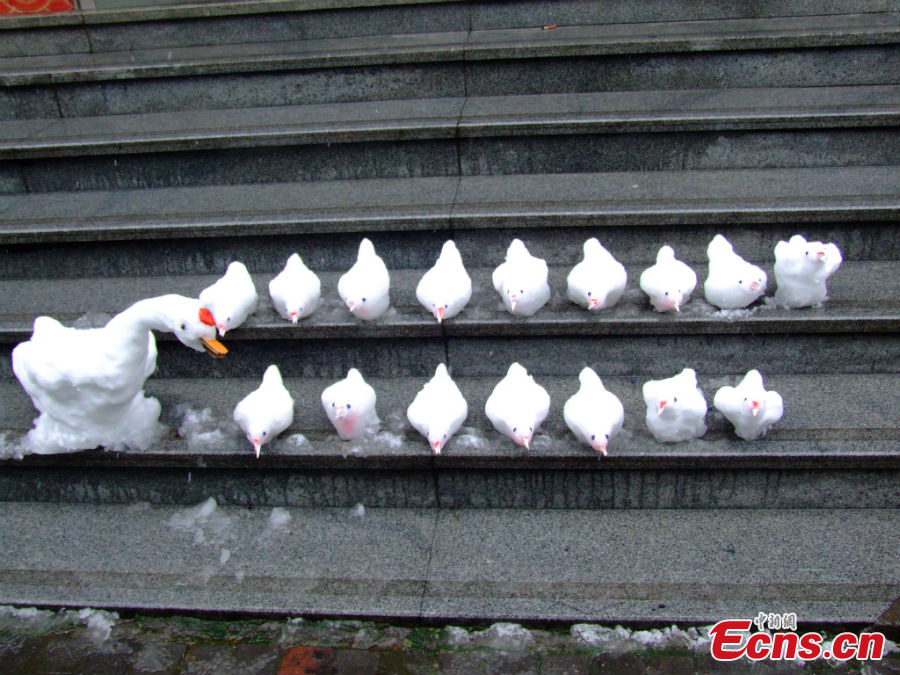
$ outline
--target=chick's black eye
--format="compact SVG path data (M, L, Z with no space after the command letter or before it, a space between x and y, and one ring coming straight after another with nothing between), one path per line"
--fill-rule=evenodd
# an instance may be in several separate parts
M186 329L186 324L184 323L182 323L180 327L182 331Z
M362 302L366 302L366 298L364 296L362 299Z
M607 434L606 433L605 437L608 441L609 439L609 434Z
M516 432L517 431L517 427L514 427L513 430L513 432Z
M676 402L676 404L678 400L677 397L673 397L673 402Z
M591 297L592 293L589 291L587 294L588 297Z
M346 406L347 409L350 409L351 408L351 404L348 403Z
M262 434L262 436L267 436L267 431L263 431Z
M592 441L596 439L596 435L591 435L591 439Z

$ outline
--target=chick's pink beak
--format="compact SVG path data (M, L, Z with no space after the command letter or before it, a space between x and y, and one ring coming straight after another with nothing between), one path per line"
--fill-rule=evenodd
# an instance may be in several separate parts
M668 402L665 400L659 402L657 414L661 415Z
M443 307L438 307L435 312L435 316L436 316L438 322L441 323L445 312L445 308L442 306Z
M607 443L604 441L600 442L593 446L595 450L600 453L604 456L607 456Z
M751 406L751 412L754 417L758 416L758 415L760 411L760 403L761 402L753 400Z
M441 445L440 441L436 441L432 443L432 446L435 454L440 454L441 449Z
M290 315L291 323L296 324L298 320L297 313L298 312L291 312Z
M260 439L254 438L252 442L253 442L254 450L255 450L256 458L259 459L261 447L261 444L259 440Z

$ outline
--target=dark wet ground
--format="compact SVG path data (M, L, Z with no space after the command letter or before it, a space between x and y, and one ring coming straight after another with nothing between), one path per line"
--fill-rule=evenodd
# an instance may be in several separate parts
M289 619L271 620L260 619L220 620L182 616L124 616L93 610L65 610L58 612L0 607L0 672L4 675L252 675L365 674L372 675L442 673L469 675L485 673L530 673L536 675L560 675L674 673L900 673L900 652L894 651L879 662L818 662L803 664L767 661L723 664L712 660L703 629L669 629L644 631L584 625L554 628L523 627L516 624L466 627L400 626L368 622Z

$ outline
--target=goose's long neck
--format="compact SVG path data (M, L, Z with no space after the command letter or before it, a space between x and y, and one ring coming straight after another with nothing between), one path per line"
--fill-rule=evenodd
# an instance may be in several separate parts
M173 329L171 316L166 312L166 296L162 296L139 301L127 308L110 320L106 327L108 331L117 335L117 338L123 342L132 343L140 349L146 349L148 334L151 330L171 331Z

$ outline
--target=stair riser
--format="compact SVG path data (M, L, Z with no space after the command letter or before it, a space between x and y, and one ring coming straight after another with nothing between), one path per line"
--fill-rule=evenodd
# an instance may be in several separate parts
M198 19L177 17L187 13L177 7L167 11L173 18L146 22L124 23L102 23L103 15L86 15L87 25L23 29L16 31L0 48L0 57L87 52L123 51L167 47L346 37L370 35L533 27L554 24L564 25L703 20L889 11L895 7L888 1L842 0L824 3L786 1L766 3L764 8L739 6L731 2L707 2L700 5L691 1L667 2L589 3L582 0L556 0L552 2L454 2L284 13L250 14Z
M556 337L551 343L545 338L450 338L445 345L443 339L269 340L243 340L224 338L232 353L217 361L165 338L158 341L157 378L257 378L268 363L278 364L284 377L342 379L351 367L361 368L366 377L402 377L431 378L438 363L449 362L455 377L503 377L511 363L520 362L534 377L561 376L576 378L583 367L590 366L603 375L654 378L673 375L688 367L697 369L702 388L708 388L702 380L739 375L753 368L771 374L900 373L900 341L892 334L825 334L821 335L709 335L611 336L580 338ZM0 344L0 378L13 379L10 356L13 344Z
M658 134L574 135L479 139L331 144L198 152L183 152L13 161L5 162L0 187L5 193L202 186L207 185L384 178L480 175L749 168L888 165L900 163L900 131L896 128L783 132L709 132Z
M632 337L556 338L551 343L541 338L489 338L449 339L448 358L455 376L503 377L510 363L518 361L534 376L568 375L575 378L584 366L591 366L600 374L656 378L673 375L685 368L696 369L701 388L705 391L710 387L703 381L720 376L742 374L754 367L764 373L802 374L900 372L900 340L889 334L835 334L786 336L772 335L690 335L668 336L640 335Z
M549 265L570 268L582 260L584 240L596 236L612 254L635 273L652 264L662 244L674 246L678 258L692 265L705 265L707 244L720 232L729 238L738 254L772 271L775 244L799 232L809 239L837 243L846 261L897 260L900 256L900 223L850 223L843 225L777 224L773 225L646 227L523 228L416 232L367 232L259 237L215 237L199 239L172 239L60 244L10 245L0 247L0 278L9 280L119 276L124 277L175 275L221 275L231 260L242 260L253 273L274 274L280 271L291 252L298 252L308 267L317 273L346 271L354 264L361 238L369 236L389 270L426 270L433 265L446 239L454 239L468 268L494 268L503 261L508 244L516 237L523 239L532 254L546 259ZM410 288L399 292L412 299ZM323 293L334 293L334 288L323 288ZM488 286L479 293L494 293ZM564 292L564 281L555 289ZM629 283L638 283L635 275ZM772 277L770 292L775 290Z
M900 45L862 47L586 57L408 64L217 75L94 82L72 84L8 87L0 93L0 119L90 116L94 115L371 100L630 90L776 86L821 86L863 84L892 84L900 81Z
M100 504L128 504L145 501L154 504L198 504L213 495L221 506L274 507L352 507L359 502L368 508L435 508L621 509L796 508L900 508L899 471L766 471L762 470L658 471L437 471L332 471L171 469L21 468L6 466L0 474L0 501Z

